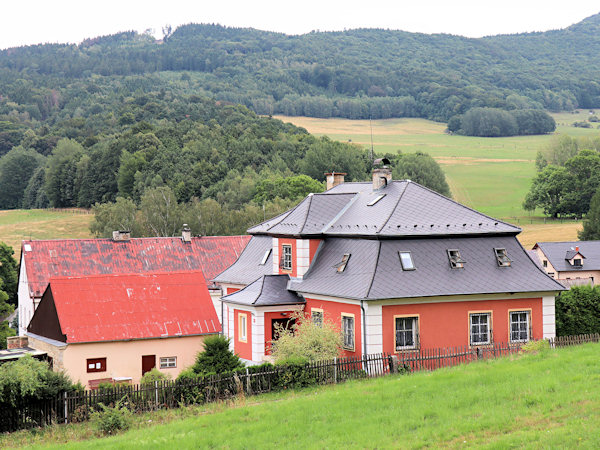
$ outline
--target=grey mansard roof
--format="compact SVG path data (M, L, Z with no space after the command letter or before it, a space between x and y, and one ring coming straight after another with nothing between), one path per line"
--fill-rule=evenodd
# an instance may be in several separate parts
M479 294L536 292L565 290L563 286L546 275L531 259L513 236L502 236L484 237L461 237L430 239L379 240L338 238L327 238L303 280L292 280L287 288L305 295L315 294L347 298L371 300L394 298L403 298ZM447 253L447 249L458 249L465 263L463 269L451 269ZM410 251L416 270L402 271L398 251ZM505 248L512 262L510 267L498 267L494 248ZM335 267L346 253L351 254L345 270L339 274Z
M303 298L286 289L286 287L290 279L286 273L285 275L264 275L244 288L232 294L222 297L222 301L239 304L254 306L268 306L281 305L300 304L306 302Z
M571 241L569 242L539 242L535 244L534 248L539 247L550 262L551 265L558 271L572 271L581 270L585 271L594 270L592 271L600 270L600 241ZM572 258L576 253L575 248L579 246L579 254L584 255L583 265L579 268L572 266L567 260Z
M253 236L235 263L214 278L214 282L241 284L248 284L254 281L261 276L273 273L273 256L271 251L264 265L260 265L266 252L272 250L272 238L269 236Z
M343 183L323 193L310 195L292 210L249 229L249 234L256 234L302 236L356 236L392 238L500 234L516 235L520 232L520 228L482 214L443 196L414 182L405 180L393 181L387 186L378 190L372 190L372 183ZM372 207L368 204L381 196L382 196Z

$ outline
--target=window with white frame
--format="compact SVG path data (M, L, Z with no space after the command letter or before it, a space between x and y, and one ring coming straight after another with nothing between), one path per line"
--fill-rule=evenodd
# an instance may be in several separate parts
M311 313L312 322L316 325L320 327L324 326L323 325L323 311L319 309L313 309L312 308Z
M238 313L238 340L242 342L247 342L247 315L244 313Z
M510 311L510 338L511 342L526 342L530 340L530 311Z
M177 357L175 356L172 356L168 357L161 357L160 360L160 368L163 369L172 368L176 368L177 366Z
M342 324L343 344L343 348L346 350L354 351L355 339L355 332L354 315L342 315Z
M290 245L282 245L281 266L282 270L292 270L292 246Z
M418 317L395 317L395 346L396 350L416 349L418 345Z
M478 345L487 344L491 343L490 313L473 313L469 315L470 325L470 339L471 345Z

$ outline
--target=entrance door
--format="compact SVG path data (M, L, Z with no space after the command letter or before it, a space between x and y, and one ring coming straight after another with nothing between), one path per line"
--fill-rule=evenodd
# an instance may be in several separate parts
M282 329L287 330L291 330L293 325L295 324L295 319L285 318L280 319L272 319L272 340L274 341L279 338L279 334L278 330Z
M142 376L147 372L151 371L152 369L156 367L156 355L143 355L142 358Z

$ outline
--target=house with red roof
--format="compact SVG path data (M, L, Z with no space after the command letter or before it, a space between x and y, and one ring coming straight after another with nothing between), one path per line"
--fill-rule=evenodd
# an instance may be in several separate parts
M19 334L24 335L28 325L52 277L76 277L94 275L161 273L184 271L202 271L204 278L209 281L236 261L249 241L251 236L220 236L192 237L188 228L184 227L181 237L130 238L128 232L115 232L112 239L72 239L50 240L27 240L22 242L18 294ZM219 300L220 292L210 283L208 287L213 297L216 311L220 314L221 309Z
M100 382L127 382L138 383L144 373L154 368L175 378L181 370L192 365L198 352L202 350L205 337L219 333L221 329L202 271L160 273L93 275L74 277L51 277L27 330L29 346L37 350L46 352L55 370L63 370L76 382L80 382L88 388L96 388Z
M236 263L214 278L223 290L223 333L231 339L232 349L247 361L259 362L268 357L277 326L290 326L291 315L299 310L316 323L327 320L337 325L343 336L343 349L346 356L359 356L364 354L412 352L416 349L455 346L479 347L501 342L517 343L555 336L554 300L557 292L564 290L563 286L548 276L528 255L516 238L521 229L473 210L409 180L392 181L391 169L385 165L373 170L372 182L345 183L341 173L328 174L328 189L325 193L311 194L289 211L249 229L252 238Z

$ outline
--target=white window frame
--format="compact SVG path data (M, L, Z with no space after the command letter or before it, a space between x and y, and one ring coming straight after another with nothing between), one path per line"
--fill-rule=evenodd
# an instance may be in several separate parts
M247 343L247 333L248 321L247 314L246 314L242 312L238 312L238 341L240 342Z
M450 267L453 269L459 269L464 268L464 263L465 265L466 261L462 259L460 252L458 249L447 249L447 253L449 261Z
M175 368L177 367L177 357L175 356L171 356L167 357L160 357L160 369L164 369Z
M356 340L355 339L356 330L355 323L355 315L347 313L341 313L341 323L343 343L343 349L345 350L354 352Z
M282 244L281 269L288 271L292 271L293 269L293 258L292 245L288 244Z
M397 315L393 317L394 321L393 325L394 333L394 347L396 351L399 351L417 349L419 346L419 315ZM398 345L398 333L400 332L405 333L410 332L412 335L412 345ZM398 322L400 319L403 322L404 328L400 330L398 328ZM410 322L410 328L405 327Z
M492 333L492 315L491 311L478 311L476 312L469 312L469 341L471 346L488 345L493 342ZM484 325L486 328L487 340L479 340L475 341L474 337L478 335L482 335L484 333L480 330ZM476 317L479 318L486 317L486 322L477 321L480 323L473 323L473 319Z
M531 310L509 310L509 338L511 343L527 342L531 340ZM517 333L526 332L526 339L519 338L513 339L513 325L517 325L520 329L516 330ZM524 322L519 316L515 322L513 315L522 315L523 313L525 316ZM524 330L522 329L524 325Z

